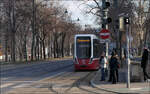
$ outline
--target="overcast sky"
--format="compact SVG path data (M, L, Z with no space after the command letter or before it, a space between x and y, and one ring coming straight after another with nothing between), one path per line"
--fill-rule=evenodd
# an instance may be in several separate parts
M62 2L66 7L69 13L70 11L72 14L72 18L73 20L77 20L78 17L80 20L79 22L83 25L86 25L84 24L88 25L92 25L92 27L95 27L96 25L94 22L95 17L94 16L85 14L86 5L82 3L84 2L79 0L80 1L66 1L68 0ZM93 2L88 2L91 3Z

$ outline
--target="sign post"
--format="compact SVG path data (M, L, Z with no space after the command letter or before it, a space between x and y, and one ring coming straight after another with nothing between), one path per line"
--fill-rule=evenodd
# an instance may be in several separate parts
M127 64L127 88L130 88L130 64L129 51L129 24L128 23L126 27L127 27L126 35L127 41L127 45L126 43L127 47L127 60L126 58Z
M110 34L109 30L105 29L101 30L101 32L99 34L101 39L104 40L105 40L106 46L106 57L108 61L108 40L110 36Z

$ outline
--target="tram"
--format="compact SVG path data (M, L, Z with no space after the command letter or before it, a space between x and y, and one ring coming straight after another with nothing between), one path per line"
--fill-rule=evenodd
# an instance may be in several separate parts
M100 40L96 35L92 34L77 34L76 36L75 34L74 43L74 63L75 71L80 70L98 70L100 67L99 61L101 53L102 53L102 49L103 49L102 45L100 44Z

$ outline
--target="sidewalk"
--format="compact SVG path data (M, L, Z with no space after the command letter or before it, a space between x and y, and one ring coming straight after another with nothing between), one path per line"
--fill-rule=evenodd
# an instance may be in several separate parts
M108 76L106 80L107 81L100 81L101 75L100 69L98 72L97 70L97 74L93 78L91 81L91 85L94 87L99 88L97 89L102 89L108 91L112 93L132 93L136 94L134 93L139 94L150 94L150 81L144 82L145 81L141 82L131 82L130 84L130 88L127 88L126 79L125 67L124 69L122 68L123 69L119 69L119 82L117 84L113 84L110 82L108 82Z

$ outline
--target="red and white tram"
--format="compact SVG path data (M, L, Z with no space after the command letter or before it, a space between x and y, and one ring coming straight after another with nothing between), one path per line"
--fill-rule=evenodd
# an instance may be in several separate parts
M102 50L100 50L104 47L101 46L99 38L95 35L93 34L77 34L76 36L75 34L74 45L74 63L75 71L80 70L98 70L100 66L99 61Z

